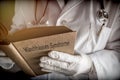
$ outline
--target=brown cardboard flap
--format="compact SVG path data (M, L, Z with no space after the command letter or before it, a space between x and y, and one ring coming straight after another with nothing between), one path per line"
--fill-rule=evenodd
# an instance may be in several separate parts
M8 36L8 41L10 42L14 42L23 40L35 38L40 37L53 35L58 34L70 32L71 32L73 31L63 26L61 26L55 27L51 26L49 27L36 27L22 30L18 31L13 34Z

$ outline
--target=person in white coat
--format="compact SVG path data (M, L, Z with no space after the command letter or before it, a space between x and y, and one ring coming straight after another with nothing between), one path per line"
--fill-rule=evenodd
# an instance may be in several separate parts
M15 4L15 15L13 18L13 23L11 26L11 33L21 29L26 28L32 27L35 25L40 26L44 25L48 26L55 25L55 26L64 25L73 30L77 32L77 36L74 49L75 53L75 55L70 55L63 53L65 52L51 51L48 55L48 57L43 56L40 60L40 64L39 64L43 71L51 72L51 73L31 78L34 80L37 79L46 79L57 80L62 79L60 80L79 79L84 79L88 78L95 79L119 79L120 71L120 6L119 2L103 0L32 0L30 1L26 0L22 1L18 0ZM11 68L11 66L4 66L5 64L0 62L0 65L4 68ZM11 64L13 67L13 62L9 60Z

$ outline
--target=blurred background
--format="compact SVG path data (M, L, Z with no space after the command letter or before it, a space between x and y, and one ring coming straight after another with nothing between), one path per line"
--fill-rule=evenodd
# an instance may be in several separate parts
M10 28L11 23L12 25L12 17L14 16L14 12L15 0L0 0L0 23L4 25L9 31Z

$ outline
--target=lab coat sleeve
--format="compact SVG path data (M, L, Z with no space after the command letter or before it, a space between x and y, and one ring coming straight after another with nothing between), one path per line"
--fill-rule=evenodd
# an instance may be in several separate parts
M92 58L94 65L95 66L98 78L99 79L113 79L120 78L120 7L119 7L115 17L114 20L112 27L112 31L110 35L109 39L106 46L104 50L97 51L90 55L91 59Z

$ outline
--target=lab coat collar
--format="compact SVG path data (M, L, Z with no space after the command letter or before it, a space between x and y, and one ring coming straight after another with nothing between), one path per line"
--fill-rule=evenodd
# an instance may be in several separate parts
M62 10L60 16L61 16L66 13L70 11L72 9L83 1L84 0L69 0L65 6L64 0L57 0L58 4Z
M59 6L61 9L62 10L63 9L65 5L64 0L57 0L57 2Z

